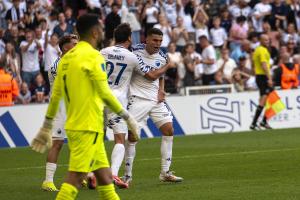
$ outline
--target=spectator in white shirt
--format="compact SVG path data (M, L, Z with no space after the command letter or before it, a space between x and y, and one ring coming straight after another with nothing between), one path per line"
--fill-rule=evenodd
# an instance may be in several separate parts
M229 50L224 48L221 52L221 58L217 60L216 64L219 72L221 72L222 76L226 83L232 83L232 79L231 81L232 75L232 71L237 67L236 63L233 59L229 57Z
M294 24L293 23L289 23L287 28L286 32L283 33L282 40L284 44L287 44L289 40L294 40L292 41L296 44L299 43L299 36L297 32Z
M203 85L210 85L215 83L215 81L214 76L218 69L216 63L216 53L214 47L209 43L208 38L204 35L203 35L199 37L199 39L202 51L202 55L201 53L202 59L199 61L202 63L203 67L203 73L202 77Z
M160 29L163 33L163 40L161 44L161 49L164 51L162 52L167 52L167 48L170 42L171 42L172 30L172 29L167 20L165 15L164 14L160 14L159 17L159 24L154 25L154 28L156 28Z
M221 20L220 17L217 16L213 18L213 28L210 29L210 33L211 37L212 45L216 48L220 49L224 47L225 49L227 46L227 34L224 28L222 27L220 27Z
M59 39L57 34L55 33L53 33L50 38L50 39L49 43L47 38L45 44L45 50L44 54L45 56L44 63L44 67L43 76L46 83L46 86L48 90L50 87L48 76L49 67L54 63L56 59L60 56L61 52L58 45Z
M176 44L176 50L178 51L182 51L184 47L187 43L189 39L189 35L187 29L185 28L183 18L180 16L178 16L177 19L177 27L173 29L172 34L173 40Z
M183 19L183 23L186 29L189 34L189 41L195 41L195 28L193 24L193 18L195 10L197 6L197 2L194 0L189 0L185 6L184 5L183 7L179 0L178 2L179 10L179 17L180 15Z
M269 5L269 0L262 0L261 2L255 5L252 18L252 21L254 29L256 32L260 33L263 31L262 24L263 26L263 21L267 19L265 18L270 15L272 10L272 8L270 4Z
M49 29L49 33L51 33L51 35L54 29L54 27L56 27L59 23L57 19L58 17L58 12L54 10L53 9L49 15L49 18L47 18L48 22L47 20L48 27L47 28Z
M186 86L192 86L196 84L195 79L200 79L202 75L203 71L203 68L201 62L200 64L201 59L201 55L196 52L195 49L195 44L193 43L189 43L185 46L184 51L184 66L185 66L184 70L178 72L182 74L183 80L183 85Z
M147 1L142 14L142 20L144 20L146 21L145 28L145 34L146 34L148 30L152 28L154 25L158 23L158 15L159 11L157 7L154 5L153 0L147 0Z
M94 13L99 15L102 16L101 7L102 7L101 2L102 1L96 0L86 0L86 2L89 14L90 13Z
M229 11L231 15L233 18L233 20L237 20L235 19L240 16L244 16L248 19L250 16L252 12L252 11L251 7L247 4L246 0L239 0L237 4L233 4L233 5L229 7Z
M129 23L130 27L131 27L132 33L131 40L132 38L132 45L135 45L140 43L140 37L141 25L139 21L139 16L140 12L139 8L135 5L135 0L127 0L127 7L123 6L122 9L122 13L121 22L124 23Z
M176 21L177 17L176 2L173 0L168 0L164 3L162 3L163 10L167 19L167 20L172 27L176 27L177 26Z
M182 87L183 82L182 81L184 77L183 73L182 73L184 69L183 59L181 53L177 51L176 52L176 47L175 43L171 42L168 47L168 51L167 55L169 59L169 62L171 66L172 67L167 70L165 79L168 83L169 85L169 89L174 89L169 91L172 93L176 93L178 88L181 87Z
M195 14L193 18L193 23L194 21L196 32L195 30L196 40L196 44L198 44L196 48L197 51L200 52L200 49L197 47L200 47L199 42L199 37L204 35L205 36L209 39L209 33L208 29L207 24L209 20L209 18L208 16L202 7L203 6L198 6Z
M45 39L45 35L43 35L43 32L40 26L39 26L35 28L35 39L40 43L42 47L42 51L46 50L44 49Z
M36 77L39 73L40 72L39 57L39 51L42 47L40 43L34 38L34 34L33 31L29 30L26 33L26 41L22 41L20 45L21 52L22 58L22 80L28 84L30 88L30 86L34 81Z

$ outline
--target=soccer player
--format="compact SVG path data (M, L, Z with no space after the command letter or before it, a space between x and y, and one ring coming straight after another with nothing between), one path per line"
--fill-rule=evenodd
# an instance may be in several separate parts
M118 99L125 108L127 104L129 85L133 71L139 66L139 61L135 55L131 52L128 49L131 44L131 30L129 24L120 24L114 31L115 46L108 47L101 50L101 54L103 55L106 61L106 68L108 75L108 83L113 92ZM124 120L114 113L109 110L106 110L106 114L108 125L113 131L115 144L112 152L111 159L111 168L114 181L115 185L121 188L128 188L128 184L123 182L118 176L118 172L124 158L125 150L124 144L125 142L125 136L128 131L127 126Z
M175 176L170 170L172 156L173 136L173 126L172 122L173 116L164 101L165 96L163 73L157 73L164 70L160 67L164 66L167 61L167 57L160 49L161 41L162 43L163 34L158 28L152 28L147 33L146 44L140 44L133 48L134 53L142 58L144 63L151 67L141 69L141 73L135 73L132 78L130 86L130 93L128 106L128 110L135 118L140 123L145 123L149 115L155 124L160 130L162 134L161 151L161 172L158 178L162 181L173 182L181 182L183 178ZM128 141L129 141L126 146L125 157L125 175L122 179L128 183L132 180L132 168L135 155L135 147L137 142L131 137L131 133L129 130ZM156 73L155 76L151 73Z
M266 103L267 97L269 93L273 90L273 83L270 70L270 54L268 50L269 43L269 39L268 35L264 34L263 33L260 37L260 46L258 46L255 50L253 54L253 59L254 67L256 78L256 83L259 89L260 98L259 100L259 104L256 110L250 129L254 130L258 130L259 128L257 124L258 119L262 112ZM267 122L267 118L264 116L263 120L261 121L260 126L265 128L267 129L271 129L270 125Z
M42 189L46 191L58 191L54 183L53 179L57 166L57 162L59 153L63 145L65 136L64 123L65 125L66 115L65 106L62 99L59 106L59 110L54 120L54 125L52 131L52 136L53 144L49 151L47 156L46 169L46 175L45 179L42 184ZM58 57L49 69L48 74L50 84L51 88L52 88L55 77L56 77L58 64L62 56L75 46L78 42L78 37L75 35L67 35L60 38L59 43L59 47L62 52L61 57Z
M97 179L98 184L97 189L102 200L118 200L120 199L115 191L112 181L112 176L105 150L103 138L104 137L103 116L103 112L104 104L112 111L119 114L128 124L129 129L136 134L138 130L138 124L124 108L110 90L107 81L107 75L105 71L105 66L104 59L96 49L101 42L103 33L100 21L97 15L90 14L86 14L79 17L76 27L80 38L79 43L72 49L62 57L58 66L58 72L54 82L52 94L43 126L31 143L32 149L38 152L42 153L52 145L51 132L53 120L57 111L61 97L63 97L65 103L67 116L66 120L65 127L70 153L68 172L65 181L62 185L56 199L59 200L71 200L75 199L82 182L88 172L93 172Z
M139 73L142 69L147 68L142 59L130 51L128 49L131 44L131 29L129 24L123 23L116 28L114 32L114 38L116 45L111 47L106 48L101 50L101 54L105 57L107 69L108 77L108 82L112 90L120 102L122 103L123 107L126 107L128 102L128 94L130 82L133 73ZM108 110L107 112L108 126L113 129L115 145L112 152L111 159L111 165L112 173L115 185L121 188L128 188L128 184L123 182L118 176L118 172L124 158L125 150L124 144L125 142L125 137L128 132L127 126L124 120L120 119L120 117ZM165 70L168 69L169 65L165 65L160 73L164 73Z

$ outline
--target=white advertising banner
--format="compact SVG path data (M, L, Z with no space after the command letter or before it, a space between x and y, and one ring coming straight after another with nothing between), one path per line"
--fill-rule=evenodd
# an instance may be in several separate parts
M253 118L259 98L258 92L244 92L246 93L223 94L188 96L172 96L167 98L167 103L174 116L173 122L175 135L186 135L246 131L248 130ZM47 108L47 104L6 107L0 107L0 147L9 147L28 146L42 124ZM289 90L285 91L277 91L285 105L286 109L270 120L270 125L275 128L287 128L300 127L300 90ZM160 132L155 126L152 120L148 119L147 126L141 132L141 137L147 138L160 136ZM112 140L113 136L109 130L106 139Z
M216 133L228 132L247 131L252 121L258 102L259 97L258 92L244 92L246 93L219 94L195 96L175 97L171 97L167 99L168 104L180 124L186 135L193 134ZM284 91L278 91L278 93L286 107L287 108L269 121L270 125L275 128L285 128L300 127L300 90L286 90Z

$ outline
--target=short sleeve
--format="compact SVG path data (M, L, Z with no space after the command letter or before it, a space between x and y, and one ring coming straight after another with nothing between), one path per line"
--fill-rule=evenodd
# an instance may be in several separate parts
M144 63L144 62L141 56L136 54L135 53L136 58L137 66L136 64L135 71L138 73L143 76L147 73L151 71L151 66L148 65Z
M211 48L209 48L208 55L207 55L209 59L212 59L216 61L216 55L215 51L211 45Z
M259 59L260 63L266 62L267 64L269 62L268 53L268 52L262 49L261 49L259 53Z
M20 47L28 45L27 44L27 42L26 41L22 41L20 44Z

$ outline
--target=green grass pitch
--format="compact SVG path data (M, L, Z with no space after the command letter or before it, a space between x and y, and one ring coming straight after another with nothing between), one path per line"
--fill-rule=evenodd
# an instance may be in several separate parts
M172 168L180 176L184 177L184 182L173 184L159 182L158 178L160 167L160 138L141 140L137 146L137 155L134 167L134 180L129 190L116 189L122 200L128 200L300 200L300 129L284 129L279 130L225 134L204 135L180 137L175 137L174 143ZM0 200L46 200L55 199L56 193L44 192L39 190L45 174L45 155L41 155L32 151L28 148L18 148L14 149L0 149ZM68 156L67 146L65 146L60 156L58 169L55 178L56 185L60 186L67 170ZM96 191L81 189L77 199L82 200L92 200L99 199ZM113 142L106 142L107 152L111 152Z

